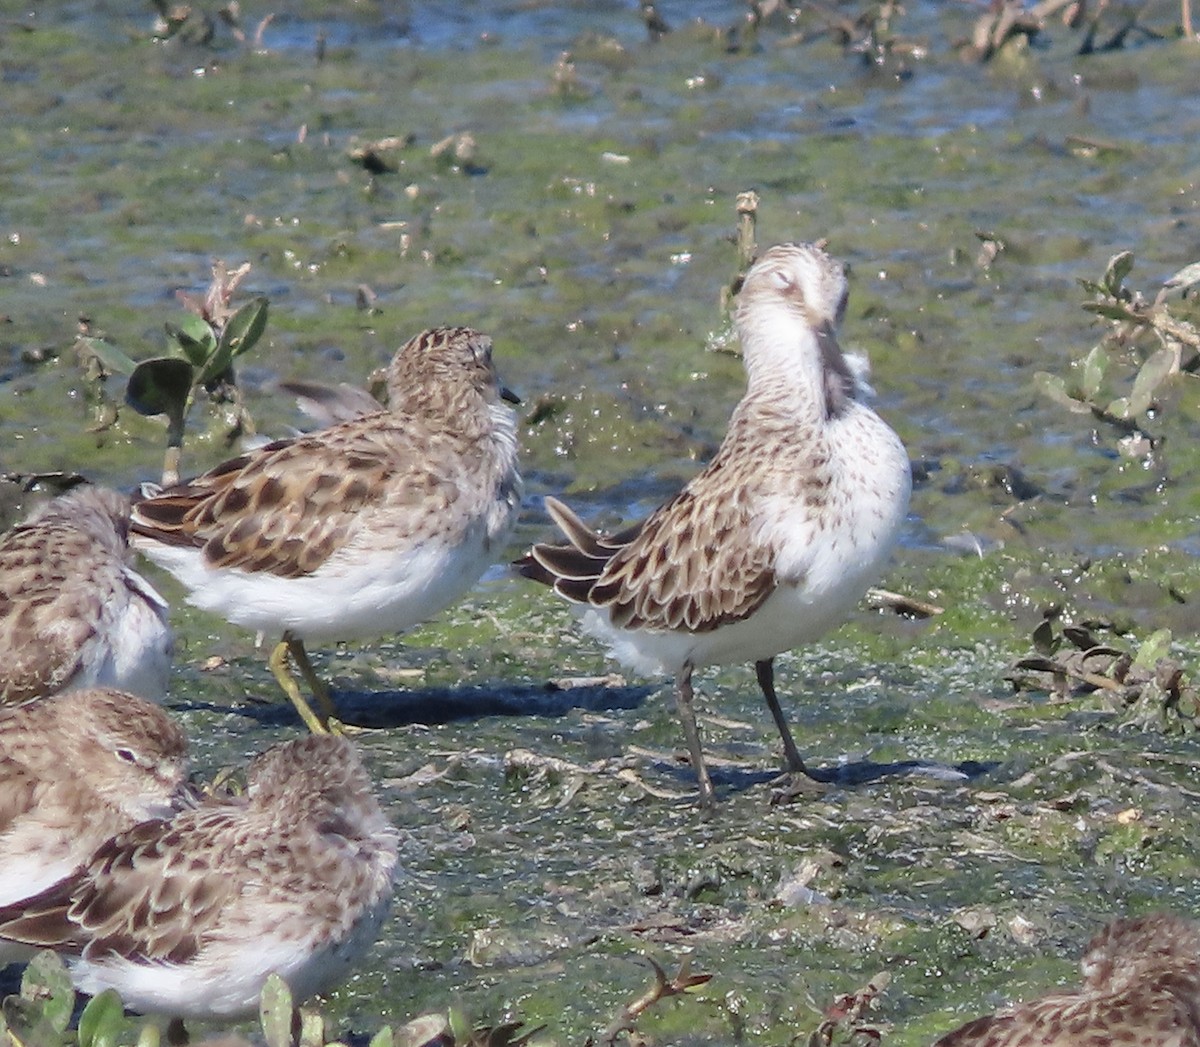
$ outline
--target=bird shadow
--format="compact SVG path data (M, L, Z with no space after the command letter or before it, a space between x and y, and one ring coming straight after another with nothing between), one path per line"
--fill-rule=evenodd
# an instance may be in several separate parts
M617 685L601 682L564 687L550 682L538 684L478 684L390 690L340 689L332 693L340 721L348 727L372 730L417 725L437 725L495 717L560 718L575 712L617 712L637 709L662 688L657 685ZM832 788L858 787L889 779L919 779L951 785L973 780L1001 766L1001 761L968 761L949 763L916 759L878 762L864 759L839 761L825 766L809 766L807 775L786 773L774 768L710 765L710 775L719 794L734 795L768 783L776 783L772 803L785 803ZM285 726L299 721L291 705L281 697L272 703L244 702L232 710L265 726ZM660 758L643 756L647 767L684 785L695 785L695 777L689 765L665 754ZM180 703L180 708L230 711L229 707L207 702Z
M385 729L419 724L430 725L498 716L561 718L576 710L594 712L634 710L659 689L652 685L629 686L593 685L562 687L552 684L517 684L505 683L381 691L338 689L332 695L339 719L346 726L367 729ZM286 725L297 721L294 709L281 697L278 702L268 704L248 703L237 706L235 711L266 726ZM206 703L190 703L191 708L217 708Z
M934 784L956 785L972 781L1000 767L1003 762L969 760L956 763L912 759L878 762L867 760L843 761L827 766L809 766L807 775L766 768L748 768L725 765L708 767L717 795L727 797L767 784L773 784L772 804L782 804L821 794L831 788L852 788L892 779L924 780ZM654 770L677 780L682 784L695 784L695 777L688 765L664 760L649 761Z

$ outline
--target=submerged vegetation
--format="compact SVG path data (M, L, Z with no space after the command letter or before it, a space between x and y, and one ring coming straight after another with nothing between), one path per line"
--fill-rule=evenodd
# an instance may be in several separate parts
M359 739L406 843L394 917L365 969L298 1024L278 988L243 1035L260 1044L515 1044L927 1042L966 1018L1070 979L1081 942L1116 912L1197 911L1196 698L1200 428L1195 383L1195 45L1187 3L739 3L591 5L336 5L306 0L287 9L199 3L5 16L0 41L9 141L0 261L0 470L21 479L79 473L126 488L163 474L163 436L201 469L252 427L275 434L298 422L278 379L360 385L397 344L428 323L467 322L493 335L501 374L529 403L521 437L532 496L518 542L543 534L536 496L568 490L589 518L615 527L671 493L713 451L743 378L726 354L722 310L751 243L826 237L852 267L847 339L871 356L880 407L914 458L913 516L885 585L942 612L924 619L862 611L833 638L781 660L780 683L807 749L831 766L934 761L973 768L970 777L930 778L920 767L798 799L774 781L771 723L744 668L708 673L697 687L724 800L715 825L696 821L672 712L652 683L622 680L561 607L499 572L459 607L403 639L329 653L317 668L337 681L339 705L387 727ZM172 701L209 775L285 728L249 639L190 609L163 578L181 637ZM2 1011L13 1043L151 1044L167 1034L101 995L78 1013L56 960L40 959ZM101 372L132 379L131 411Z

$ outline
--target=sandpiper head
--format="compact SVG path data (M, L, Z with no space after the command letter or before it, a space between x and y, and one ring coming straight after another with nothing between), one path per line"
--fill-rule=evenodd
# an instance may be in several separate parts
M1158 912L1139 917L1115 920L1095 935L1086 948L1080 964L1086 988L1093 991L1119 991L1139 980L1148 972L1180 965L1194 965L1200 962L1200 924L1165 912Z
M56 729L65 743L73 769L87 777L103 798L136 820L168 816L187 801L187 738L177 724L156 706L136 696L108 688L93 688L44 699L55 714Z
M126 551L130 509L130 501L128 497L114 490L89 484L83 484L40 506L24 520L23 524L64 524L86 534L98 544L122 557Z
M745 276L737 296L736 319L740 326L754 313L770 307L779 307L793 313L812 329L836 329L844 315L849 294L843 265L826 253L822 243L788 243L771 247L757 259Z
M480 397L488 404L495 404L506 393L499 381L492 359L492 338L468 327L440 327L425 330L411 339L398 350L387 372L388 403L391 409L404 411L446 408L457 411L467 407L461 401L463 396Z
M302 822L319 826L321 832L338 834L351 838L363 838L379 833L389 836L394 832L374 797L370 778L354 745L343 736L314 734L274 746L254 759L247 773L247 794L253 806L296 828Z

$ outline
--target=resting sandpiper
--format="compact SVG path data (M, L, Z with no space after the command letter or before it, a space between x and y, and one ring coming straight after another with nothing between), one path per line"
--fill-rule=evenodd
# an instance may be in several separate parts
M324 731L334 710L326 689L313 672L303 643L384 636L423 622L461 597L494 561L515 520L521 499L515 412L502 401L515 398L501 386L492 361L492 339L467 327L426 329L399 349L386 372L388 407L300 437L273 442L224 463L198 477L134 502L131 529L135 546L182 581L193 604L220 614L235 624L282 637L270 658L271 669L311 730ZM290 653L322 705L321 716L312 710L285 668Z
M92 995L112 987L130 1009L185 1019L233 1018L255 1013L267 975L278 972L299 1002L342 981L376 937L392 899L399 836L372 795L370 780L351 741L336 735L311 735L273 747L251 763L245 796L211 798L166 820L149 820L104 842L83 869L35 899L0 909L0 938L61 952L77 988Z
M774 656L813 639L837 623L877 576L903 525L911 486L910 462L898 437L866 403L860 363L848 363L835 337L848 301L844 269L817 244L786 244L770 248L749 270L738 295L734 317L749 383L716 456L683 490L639 525L610 538L593 531L562 503L547 498L547 509L569 543L536 545L519 563L524 575L552 586L582 610L584 628L606 642L620 661L641 672L674 674L675 696L703 807L715 802L693 710L692 670L704 666L753 660L759 683L781 735L788 770L807 773L774 691Z
M168 683L172 643L165 601L132 566L128 538L129 502L125 496L102 487L82 486L45 504L0 537L0 704L18 702L72 688L112 686L153 699L161 698Z
M1163 912L1138 918L1116 920L1097 935L1088 946L1083 959L1084 987L1077 992L1057 993L967 1023L937 1040L934 1047L1109 1047L1126 1044L1142 1047L1181 1047L1200 1044L1200 925Z
M48 697L0 711L0 896L0 906L14 906L52 888L82 867L102 842L148 818L166 817L193 800L186 781L187 745L184 734L160 708L135 695L106 689L86 689ZM21 951L0 946L0 965L20 957Z

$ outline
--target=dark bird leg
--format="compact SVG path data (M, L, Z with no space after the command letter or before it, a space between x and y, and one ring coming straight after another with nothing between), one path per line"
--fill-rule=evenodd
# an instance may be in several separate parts
M757 680L771 712L783 743L786 764L788 772L799 772L811 777L798 751L779 703L774 686L773 658L759 661L755 664Z
M704 759L693 706L694 693L691 681L693 666L686 662L675 677L675 695L678 713L683 730L691 761L698 780L699 792L699 805L706 810L711 810L715 804L715 793Z

